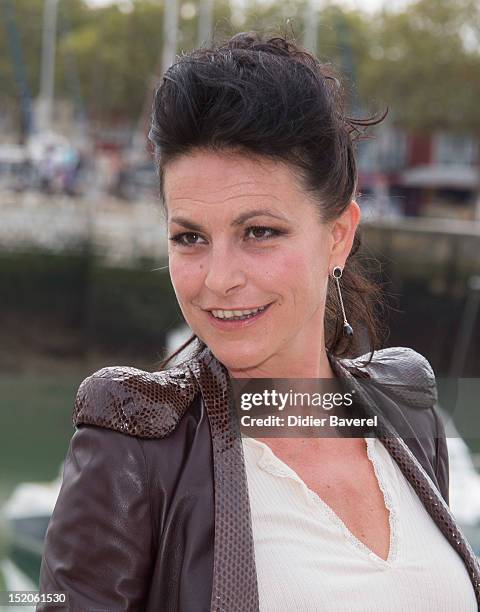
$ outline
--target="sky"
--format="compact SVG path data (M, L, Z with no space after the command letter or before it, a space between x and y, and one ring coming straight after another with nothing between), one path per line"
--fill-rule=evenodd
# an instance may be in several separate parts
M409 4L414 0L335 0L335 3L343 5L349 8L357 8L369 12L373 12L387 6L392 9L400 9ZM128 5L129 0L86 0L89 5L94 6L103 6L114 3ZM324 6L329 3L328 0L312 0L320 7ZM247 0L237 0L240 4L244 4Z

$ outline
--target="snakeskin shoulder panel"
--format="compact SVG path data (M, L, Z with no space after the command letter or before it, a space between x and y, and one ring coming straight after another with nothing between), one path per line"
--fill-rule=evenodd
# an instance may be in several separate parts
M84 380L79 387L76 397L72 419L75 426L82 424L91 424L111 429L134 436L148 438L163 438L173 431L199 390L195 378L188 369L175 368L160 372L150 373L131 367L103 367Z
M435 374L429 362L423 355L408 347L390 347L375 351L373 359L368 365L362 366L369 359L369 353L351 359L343 358L335 360L342 368L348 370L354 377L369 379L383 388L395 402L399 400L406 403L411 407L429 408L437 402L438 398ZM337 369L337 374L342 375Z

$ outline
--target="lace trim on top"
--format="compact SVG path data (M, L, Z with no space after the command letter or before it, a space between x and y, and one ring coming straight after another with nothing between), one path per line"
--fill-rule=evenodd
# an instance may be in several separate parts
M342 531L346 538L350 542L360 551L374 561L383 566L390 566L397 558L399 546L398 541L398 518L391 494L387 485L383 467L377 453L376 444L382 443L375 438L364 438L367 446L367 454L373 465L379 485L384 497L385 505L389 512L389 526L390 534L388 558L384 560L370 549L350 531L343 521L321 497L309 488L296 472L275 455L268 445L252 438L243 438L244 442L252 443L263 450L257 460L257 465L264 470L275 476L292 479L300 485L306 500L309 505L313 503L319 505L322 509Z
M398 516L390 488L387 485L383 465L378 456L378 446L382 443L375 438L365 438L367 445L367 454L373 465L374 469L379 485L384 497L385 505L389 512L390 541L389 544L389 552L386 562L376 555L378 559L384 563L390 564L395 561L398 555L398 545L399 531ZM371 552L366 546L365 548Z

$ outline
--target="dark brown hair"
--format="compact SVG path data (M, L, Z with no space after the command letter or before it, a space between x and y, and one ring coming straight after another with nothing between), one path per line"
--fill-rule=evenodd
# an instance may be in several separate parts
M251 157L261 156L276 161L286 162L299 179L302 186L318 203L318 215L326 223L340 216L356 195L357 173L354 145L364 134L365 129L382 121L388 110L381 117L353 118L346 115L346 93L339 77L330 64L323 63L298 45L282 36L268 37L257 32L238 33L227 41L182 55L166 72L155 93L149 138L153 144L159 173L161 201L165 212L164 171L170 162L195 150L238 152ZM379 286L368 279L358 252L361 240L358 228L340 282L347 318L356 332L352 340L343 337L343 320L333 280L329 278L325 312L325 338L327 350L334 355L353 357L362 347L362 336L367 339L371 360L374 350L380 348L383 330L378 323L377 306L381 306L381 291ZM161 369L196 339L198 345L193 357L206 346L194 333L182 346L160 363Z

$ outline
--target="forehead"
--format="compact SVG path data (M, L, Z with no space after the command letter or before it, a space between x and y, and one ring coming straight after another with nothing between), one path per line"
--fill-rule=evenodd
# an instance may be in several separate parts
M179 158L167 166L164 173L164 190L167 209L171 209L188 204L214 204L236 199L239 201L245 199L245 203L254 198L268 199L270 203L280 204L305 197L292 170L286 164L265 158L250 158L240 154L198 151Z

